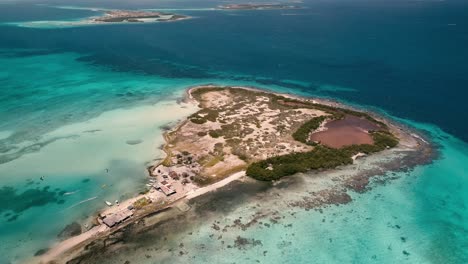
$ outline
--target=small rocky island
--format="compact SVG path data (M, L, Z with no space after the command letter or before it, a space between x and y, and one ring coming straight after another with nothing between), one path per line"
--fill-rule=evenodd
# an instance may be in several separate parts
M223 5L219 6L220 9L227 10L273 10L292 9L300 9L301 7L295 5L287 4L283 4L279 3L275 4L263 4L260 3L256 4L233 4Z
M92 18L92 21L97 22L111 23L134 22L138 22L142 23L145 22L160 22L175 21L189 18L187 16L171 13L167 13L152 11L142 11L134 10L136 11L128 10L111 10L105 12L103 16Z
M332 101L297 97L285 94L279 94L248 87L239 87L206 85L190 88L180 107L193 107L195 112L164 134L166 142L163 148L167 156L148 167L148 182L145 190L133 198L113 204L107 201L108 208L100 212L83 233L65 240L48 250L39 251L33 263L78 263L106 251L111 245L122 242L121 234L152 228L163 220L169 223L173 216L189 213L192 206L201 206L196 200L223 192L231 187L242 188L260 184L275 193L265 199L274 199L278 196L277 187L283 192L292 186L287 183L289 179L305 177L313 183L305 185L309 188L304 197L290 197L288 201L282 201L289 207L298 207L306 210L317 209L330 204L344 204L353 200L347 191L361 192L368 191L371 177L384 175L390 170L407 170L419 164L430 162L433 157L432 145L410 130L372 113L362 112ZM269 215L261 211L260 216L254 214L250 223L255 223L261 218ZM326 174L334 170L345 172L338 175ZM362 164L363 160L368 164L364 167L355 167L355 163ZM385 183L389 178L377 178L376 182ZM239 190L232 190L232 195L238 195ZM79 226L75 224L69 227L78 230ZM161 232L170 228L166 226Z

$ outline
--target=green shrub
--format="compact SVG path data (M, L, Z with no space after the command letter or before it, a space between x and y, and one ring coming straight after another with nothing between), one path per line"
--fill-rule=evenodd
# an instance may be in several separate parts
M309 136L310 132L317 129L320 125L326 118L326 116L320 116L311 119L301 126L299 127L297 131L292 134L294 135L292 135L294 139L305 144L309 144Z
M299 172L305 172L310 170L325 169L330 169L342 165L352 164L352 156L360 152L368 154L378 152L388 148L392 148L398 145L399 141L394 135L387 131L373 131L371 134L375 144L365 144L348 146L340 149L335 149L316 144L316 146L312 151L301 153L294 153L270 158L250 164L247 169L246 174L251 177L258 180L265 181L277 180L285 176L292 175ZM315 117L303 125L293 134L294 139L310 145L314 143L308 142L308 136L311 130L317 129L325 117Z
M314 150L303 153L295 153L269 158L265 160L253 163L247 168L246 174L255 179L263 181L268 181L280 179L282 177L291 175L300 172L305 172L310 170L323 169L330 169L342 165L351 164L352 162L351 156L347 153L338 149L333 149L322 146L317 146Z
M222 130L210 130L209 133L210 136L214 138L218 138L222 136L221 131Z
M217 110L211 109L205 108L207 109L203 109L189 116L189 120L194 123L198 124L202 124L208 122L206 121L216 122L217 119L219 115L219 113Z

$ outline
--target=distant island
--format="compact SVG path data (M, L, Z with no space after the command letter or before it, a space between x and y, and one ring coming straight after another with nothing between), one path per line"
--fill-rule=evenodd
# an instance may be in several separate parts
M275 4L263 4L259 3L257 4L236 4L220 5L219 8L225 10L268 10L289 9L299 9L302 7L298 6L289 4L279 4L281 3Z
M137 196L125 201L105 202L109 207L101 212L87 231L80 234L65 229L63 233L72 233L76 235L65 240L50 249L45 249L37 253L37 263L64 263L71 259L78 263L81 259L92 258L93 254L108 246L113 234L125 227L171 208L176 208L183 212L190 210L190 200L214 191L234 181L274 182L291 175L304 172L329 170L353 164L355 160L374 153L388 151L388 158L395 147L395 155L379 162L380 171L363 170L356 174L336 180L337 187L322 190L308 200L295 202L290 205L309 209L329 204L343 204L352 200L346 190L362 192L367 190L370 178L386 170L396 170L408 168L428 161L431 155L430 145L421 137L374 114L355 110L332 101L297 97L285 94L279 94L248 87L236 87L207 85L190 88L184 102L198 105L199 110L165 133L166 143L163 147L166 157L147 168L148 174L147 188ZM75 224L68 229L77 229Z
M112 23L133 22L141 22L139 23L148 22L160 22L175 21L189 18L187 16L171 13L167 13L152 11L141 11L135 10L137 11L123 10L112 10L110 11L106 11L103 16L91 18L90 20L96 22Z
M110 10L106 9L92 8L91 11L101 13L96 16L87 17L76 20L68 20L24 21L8 23L9 24L23 27L38 28L62 28L75 27L99 25L130 24L152 23L167 22L173 22L192 18L189 16L167 12L139 10Z
M59 7L66 9L83 9L95 12L99 12L99 15L87 17L76 20L46 20L28 21L8 22L5 24L23 27L36 28L62 28L88 26L99 25L126 24L154 23L161 22L172 22L190 19L192 18L191 16L174 13L148 10L116 10L97 8ZM301 6L284 3L257 4L253 3L248 3L246 4L233 4L221 5L216 8L211 9L214 10L223 10L227 11L232 10L283 10L302 9Z

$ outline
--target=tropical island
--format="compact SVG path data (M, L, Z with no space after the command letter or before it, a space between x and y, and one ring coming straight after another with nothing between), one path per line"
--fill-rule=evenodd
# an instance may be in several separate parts
M171 13L167 13L152 11L142 11L134 10L136 11L128 10L110 10L105 12L102 16L91 18L92 21L96 22L111 23L134 22L138 22L142 23L147 22L160 22L175 21L189 18L183 15Z
M329 204L342 204L351 201L348 190L362 192L367 190L371 177L381 175L385 169L394 170L406 169L431 159L431 146L423 138L404 128L374 114L356 110L338 103L321 99L303 98L246 87L234 87L207 85L192 88L187 91L185 103L198 105L199 110L165 133L166 144L162 147L167 156L147 168L148 174L147 188L134 198L114 204L106 201L108 208L100 212L86 231L76 233L50 249L45 249L38 253L34 262L48 263L60 259L59 263L91 257L95 253L119 241L115 236L120 230L131 227L140 229L147 225L153 225L162 219L154 220L158 213L175 207L182 213L190 211L192 200L234 182L279 182L288 176L313 171L321 172L351 165L358 159L365 159L375 153L391 156L393 148L395 156L385 162L381 161L377 163L381 170L370 169L345 177L333 179L335 186L322 189L301 200L289 203L290 205L307 209L316 208ZM63 232L70 233L70 229Z
M193 115L177 130L167 135L168 143L165 149L168 155L162 166L179 166L181 157L190 155L191 172L197 184L206 184L214 182L232 173L245 170L248 176L258 180L277 180L285 176L314 169L327 169L352 163L354 155L368 154L397 146L399 139L391 133L387 125L373 118L369 114L322 104L312 101L302 100L275 94L240 88L205 87L191 90L191 95L199 104L202 109Z
M236 4L220 5L219 8L225 10L272 10L291 9L300 9L300 7L295 5L287 4L275 3L277 4L263 4L260 3L256 4Z
M131 24L134 24L164 22L171 22L183 20L192 18L189 16L167 12L139 10L114 10L94 8L90 10L94 12L99 12L99 15L83 18L76 20L69 20L25 21L10 23L21 27L44 28L53 28L58 27L62 28L67 27L90 26L95 25Z

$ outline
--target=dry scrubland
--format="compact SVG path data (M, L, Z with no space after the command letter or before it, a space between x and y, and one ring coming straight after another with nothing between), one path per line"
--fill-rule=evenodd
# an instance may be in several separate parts
M398 145L398 140L389 131L385 124L376 120L367 114L317 103L311 100L291 98L275 94L250 89L229 87L209 87L196 87L189 91L191 98L197 101L201 110L192 115L175 130L166 134L167 144L165 148L167 157L162 164L168 167L183 167L188 168L192 181L202 185L212 183L240 170L247 170L247 175L260 180L274 180L284 176L312 169L329 168L352 163L352 156L358 153L371 153ZM343 119L348 116L357 117L375 124L379 129L375 131L365 131L373 138L374 144L351 145L338 149L329 148L317 142L310 141L310 135L329 121Z

